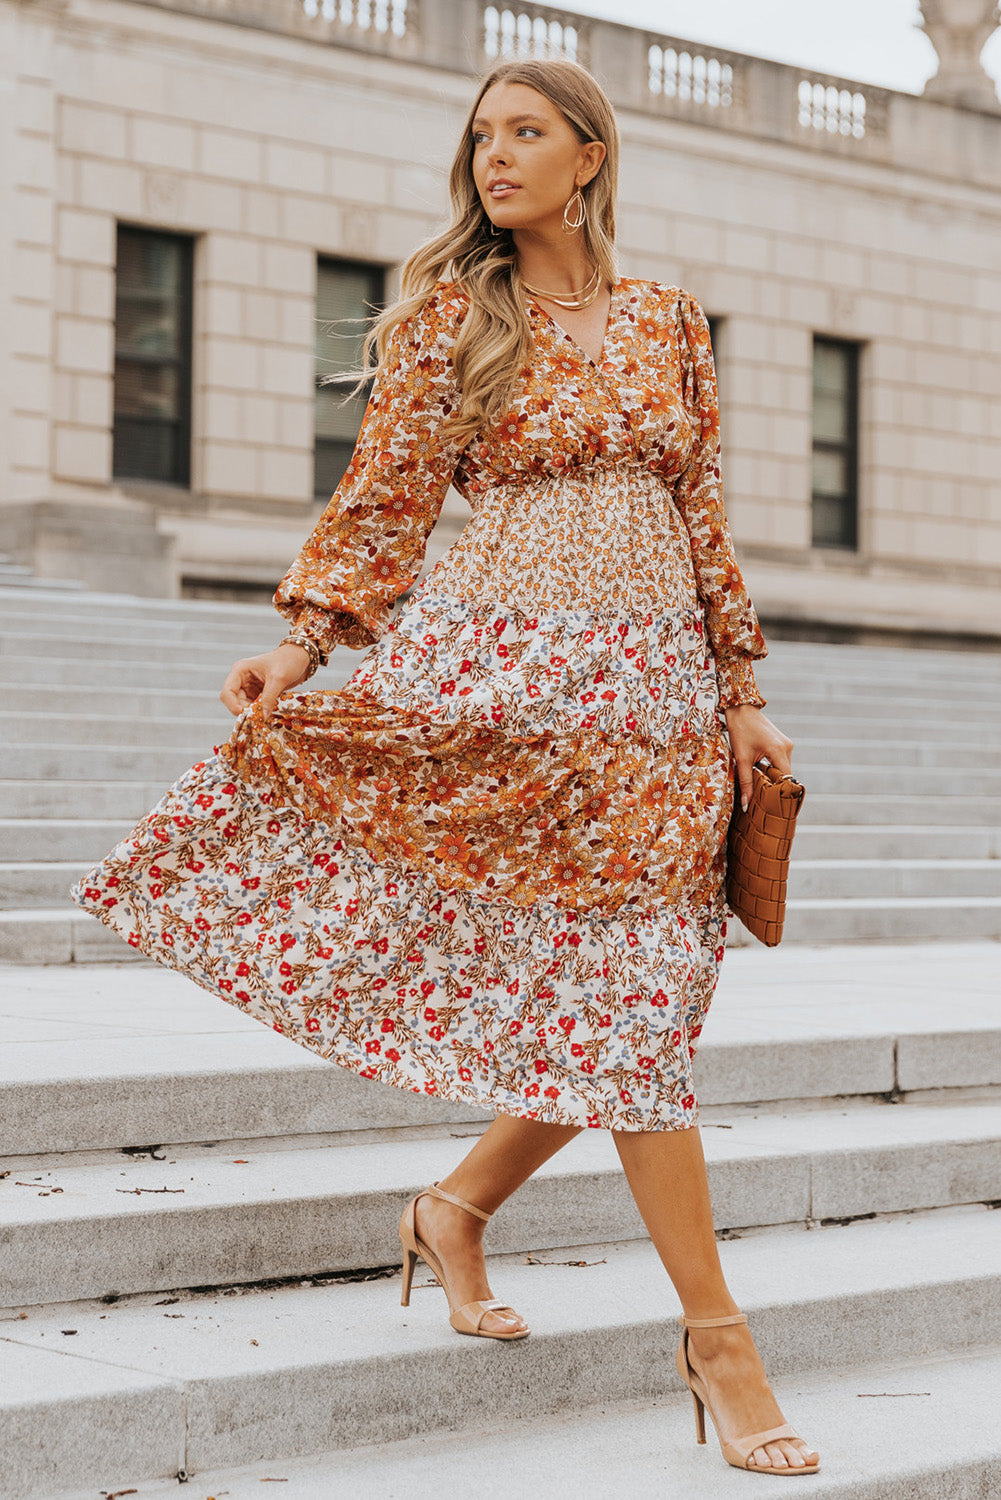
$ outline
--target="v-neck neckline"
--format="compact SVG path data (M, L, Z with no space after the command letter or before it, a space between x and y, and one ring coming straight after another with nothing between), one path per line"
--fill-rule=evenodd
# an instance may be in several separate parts
M610 288L610 300L606 323L597 359L592 359L578 342L559 321L542 306L538 299L528 293L529 299L549 325L558 331L564 341L569 342L583 361L595 369L600 371L606 358L606 353L617 310L617 294L623 282L620 277Z

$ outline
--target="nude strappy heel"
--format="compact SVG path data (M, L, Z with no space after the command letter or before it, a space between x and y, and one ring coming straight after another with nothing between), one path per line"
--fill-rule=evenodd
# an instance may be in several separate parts
M486 1313L504 1310L515 1312L511 1306L496 1299L476 1300L455 1309L441 1263L438 1258L418 1236L416 1230L416 1204L421 1196L430 1195L462 1208L485 1222L491 1218L491 1214L444 1190L435 1183L412 1198L401 1219L399 1229L404 1256L401 1305L409 1307L412 1282L418 1258L422 1258L428 1264L444 1290L449 1304L451 1325L458 1333L504 1340L514 1340L526 1337L531 1330L527 1328L509 1332L485 1330L480 1326Z
M695 1411L697 1442L705 1444L705 1409L708 1408L719 1439L723 1455L729 1465L752 1472L782 1475L800 1475L818 1472L820 1462L799 1467L758 1466L747 1461L754 1450L773 1440L785 1438L803 1441L791 1425L785 1424L733 1440L724 1440L710 1402L705 1384L692 1367L688 1359L689 1328L714 1327L748 1322L744 1313L709 1319L688 1319L683 1314L680 1319L683 1331L676 1358L679 1374L692 1393Z

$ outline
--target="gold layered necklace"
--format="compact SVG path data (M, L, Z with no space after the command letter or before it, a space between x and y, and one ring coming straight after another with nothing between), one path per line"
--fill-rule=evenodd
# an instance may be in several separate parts
M524 289L535 296L549 300L566 309L575 310L586 308L596 299L601 288L601 275L597 266L585 287L579 291L555 293L534 287L523 280Z

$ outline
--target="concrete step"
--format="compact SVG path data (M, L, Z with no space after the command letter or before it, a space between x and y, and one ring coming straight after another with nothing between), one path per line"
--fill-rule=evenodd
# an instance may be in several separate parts
M446 1130L414 1140L330 1145L262 1140L252 1146L164 1147L155 1159L131 1159L114 1152L80 1166L72 1155L47 1167L30 1158L14 1165L0 1208L5 1253L0 1275L0 1307L18 1307L206 1285L229 1285L395 1264L400 1259L396 1224L403 1204L427 1182L447 1175L457 1150ZM724 1111L705 1120L703 1132L717 1228L724 1231L764 1226L801 1226L944 1206L1001 1201L1001 1113L995 1100L983 1104L914 1106L886 1104L793 1111ZM532 1177L498 1221L489 1241L496 1252L556 1250L597 1240L632 1241L646 1237L608 1132L587 1131Z
M146 962L145 958L110 930L74 906L66 908L23 908L0 912L0 964L69 964Z
M831 763L832 757L858 767L879 766L912 766L935 767L940 775L967 769L996 769L1001 767L1001 746L985 744L970 745L956 742L925 742L917 738L895 739L874 737L863 741L845 741L828 735L821 739L800 739L796 741L793 756L793 770L798 775L801 766Z
M829 744L854 743L867 738L874 740L909 738L920 742L941 745L960 743L979 748L996 745L996 729L989 713L929 716L927 702L922 709L896 711L896 703L891 701L879 718L862 712L857 701L841 712L832 713L824 707L807 703L782 713L781 720L769 701L765 711L794 742L794 747L807 740L827 740Z
M410 1309L398 1308L394 1280L253 1289L242 1295L196 1295L50 1308L4 1323L8 1391L0 1417L7 1480L15 1496L51 1497L74 1486L107 1486L110 1471L135 1482L256 1461L461 1429L523 1416L529 1398L534 1416L609 1402L652 1399L683 1390L670 1358L677 1340L677 1299L650 1244L638 1241L526 1256L490 1258L491 1284L531 1322L532 1337L500 1350L493 1341L458 1338L446 1323L443 1294L422 1275ZM1001 1344L1001 1242L994 1213L985 1209L949 1209L829 1228L752 1234L723 1245L728 1282L750 1318L766 1368L777 1383L803 1369L815 1375Z
M1001 686L992 679L940 681L913 680L898 684L874 679L870 682L858 681L849 676L837 683L805 679L798 682L783 670L768 687L758 680L770 714L787 716L802 710L813 713L829 712L833 720L849 714L879 724L899 707L901 717L914 724L921 719L922 711L929 723L942 714L964 720L985 720Z
M234 628L223 638L217 632L206 638L198 626L178 627L163 637L151 630L142 631L138 626L123 626L119 637L96 638L90 634L90 625L82 626L78 636L56 634L51 628L30 634L7 631L0 634L0 661L9 656L22 659L33 652L83 664L92 660L101 661L150 662L155 667L193 658L201 665L229 666L234 660L269 650L280 640L283 633L280 626L260 625L254 630Z
M846 898L873 899L922 897L976 898L1001 897L1001 862L997 859L869 859L791 859L787 892L792 900Z
M857 690L864 695L876 698L886 694L889 685L903 697L914 696L928 688L948 692L965 691L971 693L1001 685L1001 671L998 654L980 654L948 653L945 661L930 662L924 652L909 652L888 671L886 665L873 663L858 648L846 647L839 656L809 663L789 654L789 643L776 642L768 658L755 666L755 676L766 692L809 692L828 691L832 696Z
M239 623L246 620L279 618L271 603L251 603L204 599L179 599L141 596L88 590L71 598L64 597L57 580L57 587L51 590L51 597L47 598L48 585L42 584L28 601L18 594L9 593L0 585L0 619L14 623L23 618L26 608L53 620L115 619L126 623L152 619Z
M829 724L839 723L842 717L864 720L871 728L882 726L887 720L894 719L911 726L912 732L920 732L926 721L938 714L967 723L989 723L996 692L994 685L947 690L934 685L910 695L907 691L888 692L886 685L882 684L882 694L866 695L848 684L836 692L829 692L817 687L796 689L784 681L772 694L761 689L767 700L767 713L776 721L804 715L827 715Z
M769 655L755 663L755 671L765 680L780 676L804 683L822 681L837 686L847 681L894 683L905 692L910 684L961 678L973 681L1001 681L1001 652L996 648L984 651L898 647L876 649L850 644L830 644L776 640L769 643Z
M153 750L183 747L194 760L204 753L204 746L228 737L234 725L234 718L216 697L215 710L197 718L134 716L113 717L100 715L30 712L16 713L0 712L0 739L11 748L23 744L80 749L92 746L129 747L135 746Z
M0 818L0 857L5 861L87 861L93 863L129 833L134 823L82 817L78 819L41 819L25 817L20 819Z
M5 1048L0 1049L0 1106L5 1154L21 1157L177 1142L272 1138L293 1129L304 1136L357 1136L358 1131L485 1122L484 1111L376 1084L329 1063L165 967L95 966L88 968L27 967L3 970ZM930 945L746 948L727 953L697 1057L696 1080L703 1108L841 1098L864 1102L886 1096L922 1104L1001 1086L1001 1029L995 944L982 942Z
M216 718L221 707L219 693L223 680L220 676L215 691L189 688L169 689L161 686L123 689L99 688L89 682L71 686L19 685L0 682L0 702L8 714L39 714L48 717L60 714L107 718L117 722L130 718L151 717L156 720Z
M13 862L0 861L0 910L12 911L39 908L53 909L63 906L70 912L74 908L69 896L70 887L100 858L99 854L89 861Z
M794 772L807 788L821 795L849 794L853 789L864 790L867 795L915 795L944 800L954 795L1001 798L1001 768L965 768L958 774L947 776L940 767L908 764L892 765L856 765L844 760L835 741L829 747L831 758L825 762L809 762L804 756L797 759Z
M877 646L865 644L798 641L777 638L770 640L768 657L756 663L756 670L767 676L779 668L797 671L806 676L833 678L846 675L856 675L861 679L879 679L904 684L931 674L946 676L953 670L972 675L1001 678L1001 662L996 641L986 650L970 650L957 647L934 647L926 645L915 636L912 644Z
M0 767L0 814L9 824L20 820L74 820L79 817L133 824L147 813L163 794L163 782L120 779L111 781L103 780L3 779L2 771L7 768L5 755Z
M95 643L115 643L124 635L128 641L145 643L158 651L166 645L195 647L209 641L217 646L239 646L248 636L276 643L283 630L283 621L274 611L268 611L243 617L197 617L180 610L175 616L154 616L144 611L116 617L101 613L82 615L67 611L56 613L46 608L23 609L5 623L0 620L0 634L6 640L24 638L35 633L47 641L72 641L84 635Z
M297 1459L272 1460L190 1476L190 1499L260 1500L262 1482L287 1482L290 1500L325 1500L346 1495L353 1500L437 1500L469 1494L472 1471L478 1500L520 1500L537 1494L564 1500L581 1495L620 1500L675 1494L694 1500L731 1500L736 1491L735 1471L724 1463L710 1422L706 1448L695 1444L690 1397L665 1393L639 1400L564 1408L548 1416L483 1417L473 1428L457 1433L428 1432L404 1439ZM809 1479L810 1495L831 1500L984 1500L995 1493L1001 1460L995 1393L1001 1383L1001 1348L980 1348L957 1355L920 1357L886 1364L860 1360L850 1372L788 1375L776 1388L781 1406L808 1445L821 1453L821 1469ZM177 1500L177 1482L139 1486L136 1500ZM128 1483L120 1469L110 1469L117 1485ZM92 1500L79 1492L65 1500Z
M968 796L960 792L928 796L887 793L828 794L810 788L797 821L797 838L804 828L837 825L845 828L877 826L884 827L900 825L912 827L926 823L939 828L947 826L986 828L1001 823L1001 797Z
M812 824L804 816L798 820L792 854L797 862L816 859L951 859L997 860L1001 857L1001 828L958 824L950 826L863 825L847 826Z
M144 781L154 785L155 795L144 811L158 801L168 787L198 760L211 754L215 745L223 743L234 724L231 718L228 723L206 724L205 740L195 748L179 746L167 749L153 749L140 745L97 745L65 747L51 744L15 745L5 750L0 767L0 779L24 780L41 778L56 781Z
M947 941L978 939L1001 940L1001 896L938 896L788 898L783 933L783 942L800 943Z
M232 653L224 652L211 657L207 664L199 653L198 659L173 664L150 660L91 659L83 670L79 660L33 655L0 655L0 677L9 687L32 688L44 694L69 687L74 691L113 690L129 703L133 689L147 692L204 693L217 700L226 672L234 659ZM334 654L328 667L317 672L310 682L310 687L333 687L345 681L362 661L362 653L344 650Z

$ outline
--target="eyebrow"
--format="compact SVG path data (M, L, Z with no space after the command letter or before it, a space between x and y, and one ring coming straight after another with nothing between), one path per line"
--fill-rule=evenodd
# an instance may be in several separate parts
M515 116L509 117L504 123L508 125L514 125L529 122L544 123L542 117L531 114L521 114ZM482 117L477 117L472 123L473 127L489 124L489 121L484 120Z

